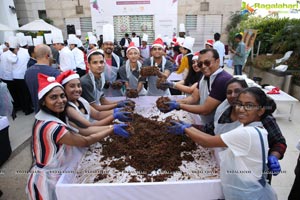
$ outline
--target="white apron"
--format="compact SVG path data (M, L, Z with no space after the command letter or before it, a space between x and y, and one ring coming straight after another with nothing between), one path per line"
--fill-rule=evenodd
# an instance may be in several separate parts
M102 97L103 92L102 92L105 82L105 77L103 73L101 73L101 83L100 87L97 87L96 84L95 78L92 72L90 71L88 72L90 77L93 84L94 91L95 101L97 102L94 102L98 105L101 105L100 100L101 95Z
M200 81L199 86L200 104L201 105L203 105L208 97L210 93L211 87L217 75L223 71L223 70L224 69L220 68L212 74L209 78L209 87L207 84L207 80L203 79L206 78L203 76ZM201 121L203 124L207 124L213 122L214 118L215 112L214 110L213 112L207 115L200 115L201 119Z
M131 71L130 65L130 61L128 59L126 62L125 68L126 66L126 74L129 81L129 84L130 88L135 89L137 89L138 85L138 78L135 77ZM141 91L139 92L139 96L145 96L147 93L146 89L143 87ZM138 67L137 71L140 72L140 69L142 65L138 60L137 63L138 61L138 66L136 67Z
M277 198L275 193L269 184L264 180L265 185L260 183L259 180L250 173L241 172L231 173L226 172L231 170L231 171L235 169L245 169L245 171L249 171L243 160L238 157L234 156L230 149L227 149L219 153L220 161L221 159L220 166L220 170L221 182L225 198L229 200L276 200ZM251 126L255 126L262 123L253 122L255 123L251 123ZM263 163L265 163L265 159L264 161L262 157ZM238 168L235 166L239 166Z
M112 56L115 60L117 64L117 66L110 66L106 64L105 63L105 68L104 72L105 76L105 81L107 81L111 83L115 82L117 80L117 76L120 65L120 58L116 55L113 53L112 52ZM104 87L103 89L105 96L112 97L119 96L123 96L121 89L113 89L110 85L110 87L106 89Z
M157 89L156 84L158 77L156 76L148 76L148 86L147 95L150 96L170 96L171 94L169 88L165 90ZM162 57L162 72L164 72L164 68L166 63L166 61L165 57ZM154 66L154 62L153 57L150 58L151 64L151 66Z
M78 101L80 101L83 105L87 112L87 114L82 113L79 109L74 103L69 101L70 102L68 102L70 106L71 106L82 116L87 120L90 121L90 107L89 103L84 99L85 98L79 97Z
M231 123L226 123L222 124L218 123L218 121L222 115L224 111L228 109L230 106L226 98L218 107L215 113L214 120L214 131L215 135L219 135L226 132L230 131L236 128L242 124L238 121L238 120Z

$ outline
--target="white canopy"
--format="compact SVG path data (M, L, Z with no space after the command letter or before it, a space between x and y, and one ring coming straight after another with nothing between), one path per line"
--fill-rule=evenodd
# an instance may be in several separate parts
M0 31L9 31L16 30L6 25L2 24L0 24Z
M39 20L35 20L31 22L20 27L18 30L31 31L48 31L61 30L52 25L47 23L43 20L41 19L37 19Z

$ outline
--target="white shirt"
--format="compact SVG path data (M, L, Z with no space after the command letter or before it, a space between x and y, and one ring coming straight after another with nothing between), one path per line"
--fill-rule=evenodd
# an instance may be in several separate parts
M5 80L13 80L13 72L12 74L13 64L15 64L16 63L18 59L17 55L13 53L9 50L1 54L0 69L0 78L1 78Z
M62 48L59 55L60 63L60 67L61 71L74 70L76 69L75 60L74 56L70 49L69 48L65 46L63 49Z
M75 63L76 67L77 67L83 70L86 70L86 66L84 60L84 54L81 50L76 47L72 49L72 53L73 53L75 59Z
M225 54L225 48L224 44L220 41L216 41L213 45L213 48L216 49L219 55L220 61L220 65L218 66L223 66L224 64L223 65L223 61Z
M17 53L18 60L17 61L14 65L13 63L13 68L12 72L14 80L15 79L24 79L25 73L27 69L27 64L30 58L30 56L28 52L28 49L23 48L19 48L18 52Z
M259 180L262 174L262 155L261 144L259 134L253 126L244 126L242 125L237 128L233 130L226 133L220 135L223 141L228 147L224 152L220 152L220 156L221 162L220 167L222 167L222 162L230 162L230 156L235 162L231 164L232 170L241 171L249 171L253 172L250 174L244 173L240 175L246 179L255 179ZM259 128L263 138L265 155L266 155L268 155L268 147L267 132L264 128ZM252 124L257 123L256 121ZM267 162L267 157L265 163Z

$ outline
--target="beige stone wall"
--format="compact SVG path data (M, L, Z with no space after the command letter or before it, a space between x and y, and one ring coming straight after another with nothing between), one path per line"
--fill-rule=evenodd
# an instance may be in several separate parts
M46 7L47 13L48 18L52 19L54 21L54 25L63 30L65 30L66 29L65 24L65 18L76 18L87 17L91 17L89 0L79 0L80 5L83 6L83 14L76 14L76 7L78 4L78 0L45 0Z
M221 34L222 34L221 40L226 44L227 44L227 35L225 31L225 29L228 23L229 23L229 19L233 12L239 11L241 7L241 0L207 0L205 2L209 2L209 11L200 11L200 3L206 0L202 0L178 0L178 28L180 23L185 23L185 17L187 14L192 15L210 15L215 14L222 15L223 17L222 30ZM202 30L197 30L200 31Z
M221 35L222 34L221 40L227 45L227 35L225 31L226 26L229 22L229 18L233 12L239 11L241 6L241 0L206 0L206 2L209 2L209 11L200 11L200 3L205 0L178 0L178 28L180 23L185 23L185 17L187 14L191 15L222 15ZM47 16L54 21L54 25L60 28L64 31L66 31L65 22L65 18L70 18L91 17L90 6L90 0L79 0L80 3L83 7L83 14L76 14L76 5L78 5L78 0L49 0L45 0L45 5L47 12ZM200 35L201 29L196 30ZM213 39L213 33L211 37Z

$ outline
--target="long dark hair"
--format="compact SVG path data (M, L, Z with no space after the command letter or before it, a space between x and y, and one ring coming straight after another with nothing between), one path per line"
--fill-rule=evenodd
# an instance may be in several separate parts
M276 109L276 104L273 99L270 98L265 94L266 93L259 88L257 87L250 87L248 88L244 88L246 89L242 90L238 96L238 97L242 94L250 93L255 99L259 106L265 108L265 112L264 113L261 117L261 119L262 119L269 115L273 115L272 114Z
M40 99L38 103L39 105L40 110L41 110L49 114L58 118L65 123L66 123L66 109L64 109L64 111L60 113L56 113L52 111L44 105L45 99L47 95L51 92L53 88L45 94L42 98L43 99ZM61 86L57 86L55 87L59 87ZM62 90L64 91L63 87Z
M200 71L198 72L194 71L193 66L192 67L193 63L192 57L193 59L193 54L191 54L186 57L188 57L188 61L189 67L188 73L184 81L184 85L188 86L192 85L200 80L202 76L202 72Z
M226 82L226 89L227 89L229 85L233 83L236 83L241 84L239 85L243 88L248 88L247 82L243 79L235 78L235 77Z

